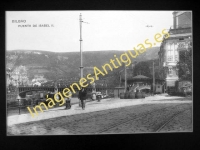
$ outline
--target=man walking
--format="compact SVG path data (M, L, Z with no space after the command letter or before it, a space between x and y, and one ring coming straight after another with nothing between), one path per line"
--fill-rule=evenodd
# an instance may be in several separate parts
M85 101L87 98L87 92L85 88L81 88L81 91L80 89L78 97L81 101L82 108L84 111L85 107Z

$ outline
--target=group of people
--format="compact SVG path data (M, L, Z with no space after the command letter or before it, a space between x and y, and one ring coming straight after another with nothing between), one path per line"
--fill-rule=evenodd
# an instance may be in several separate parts
M79 102L79 106L81 106L84 111L85 107L85 102L87 98L87 90L85 88L81 88L81 90L79 92L78 96ZM70 104L71 100L71 97L67 97L69 98L66 98L66 108L64 109L70 109L71 107L71 102Z

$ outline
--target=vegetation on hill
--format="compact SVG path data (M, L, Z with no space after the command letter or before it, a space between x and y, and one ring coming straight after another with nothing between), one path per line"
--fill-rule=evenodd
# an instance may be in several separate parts
M46 79L51 80L55 80L62 79L72 81L79 79L80 75L80 68L79 70L81 60L80 59L80 52L66 52L62 53L56 52L41 51L35 50L30 51L20 50L15 50L11 51L7 51L6 56L6 67L10 67L11 71L15 69L16 67L21 66L25 66L27 70L29 80L33 79L35 74L43 74ZM89 73L93 74L93 67L95 66L99 68L106 63L110 63L110 59L115 59L114 56L115 54L119 58L121 54L125 53L125 51L85 51L83 53L83 57L84 75L87 75ZM152 47L154 48L147 49L144 53L139 55L136 59L131 58L133 64L134 61L141 62L148 61L153 59L158 58L159 47ZM120 67L114 70L102 78L102 84L106 82L110 85L116 86L119 85L119 73L124 67ZM143 70L149 73L147 68L145 70L145 64L140 64L144 68Z

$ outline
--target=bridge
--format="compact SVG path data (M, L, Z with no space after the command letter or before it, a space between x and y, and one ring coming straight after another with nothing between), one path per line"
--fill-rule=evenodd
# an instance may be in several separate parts
M17 100L17 97L20 96L22 98L26 98L27 93L30 92L36 91L36 93L38 93L37 91L42 91L42 93L51 92L55 92L56 88L54 87L18 87L16 93L7 93L7 96L6 101L9 103ZM124 90L124 88L120 87L116 88L110 87L111 88L107 87L106 88L104 87L96 87L96 91L99 92L101 92L103 94L107 94L111 97L119 97L121 92L125 91ZM73 89L77 92L75 94L73 93L72 97L76 97L78 96L78 92L79 90L75 88ZM64 88L68 88L66 87L58 87L57 90L58 92L62 92ZM89 87L87 88L88 94L92 93L92 87ZM105 92L107 91L108 93Z
M64 88L70 88L68 87L57 87L59 88L51 87L18 87L18 93L20 96L23 92L24 93L31 91L45 91L54 92L57 88L58 92L62 92ZM124 89L125 88L120 88L106 87L107 88L103 87L96 87L96 91L98 91L103 92L107 90L108 91L114 91L112 92L113 94L115 90L117 92L115 92L116 94L114 95L118 96L119 94L120 91L121 93L120 89ZM88 92L92 92L92 87L88 87L87 90ZM79 90L76 88L73 89L77 92L75 93L78 93Z

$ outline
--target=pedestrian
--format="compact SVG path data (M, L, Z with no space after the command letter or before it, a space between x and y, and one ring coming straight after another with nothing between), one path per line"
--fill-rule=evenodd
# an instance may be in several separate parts
M129 93L129 86L127 86L127 90Z
M185 98L186 96L187 98L187 92L186 88L183 88Z
M80 99L82 108L84 111L85 107L85 101L87 98L87 93L86 89L82 87L80 91L79 92L78 98Z
M71 107L71 96L70 96L66 98L65 97L66 103L66 108L64 109L70 109ZM69 95L72 95L71 91L70 90Z

